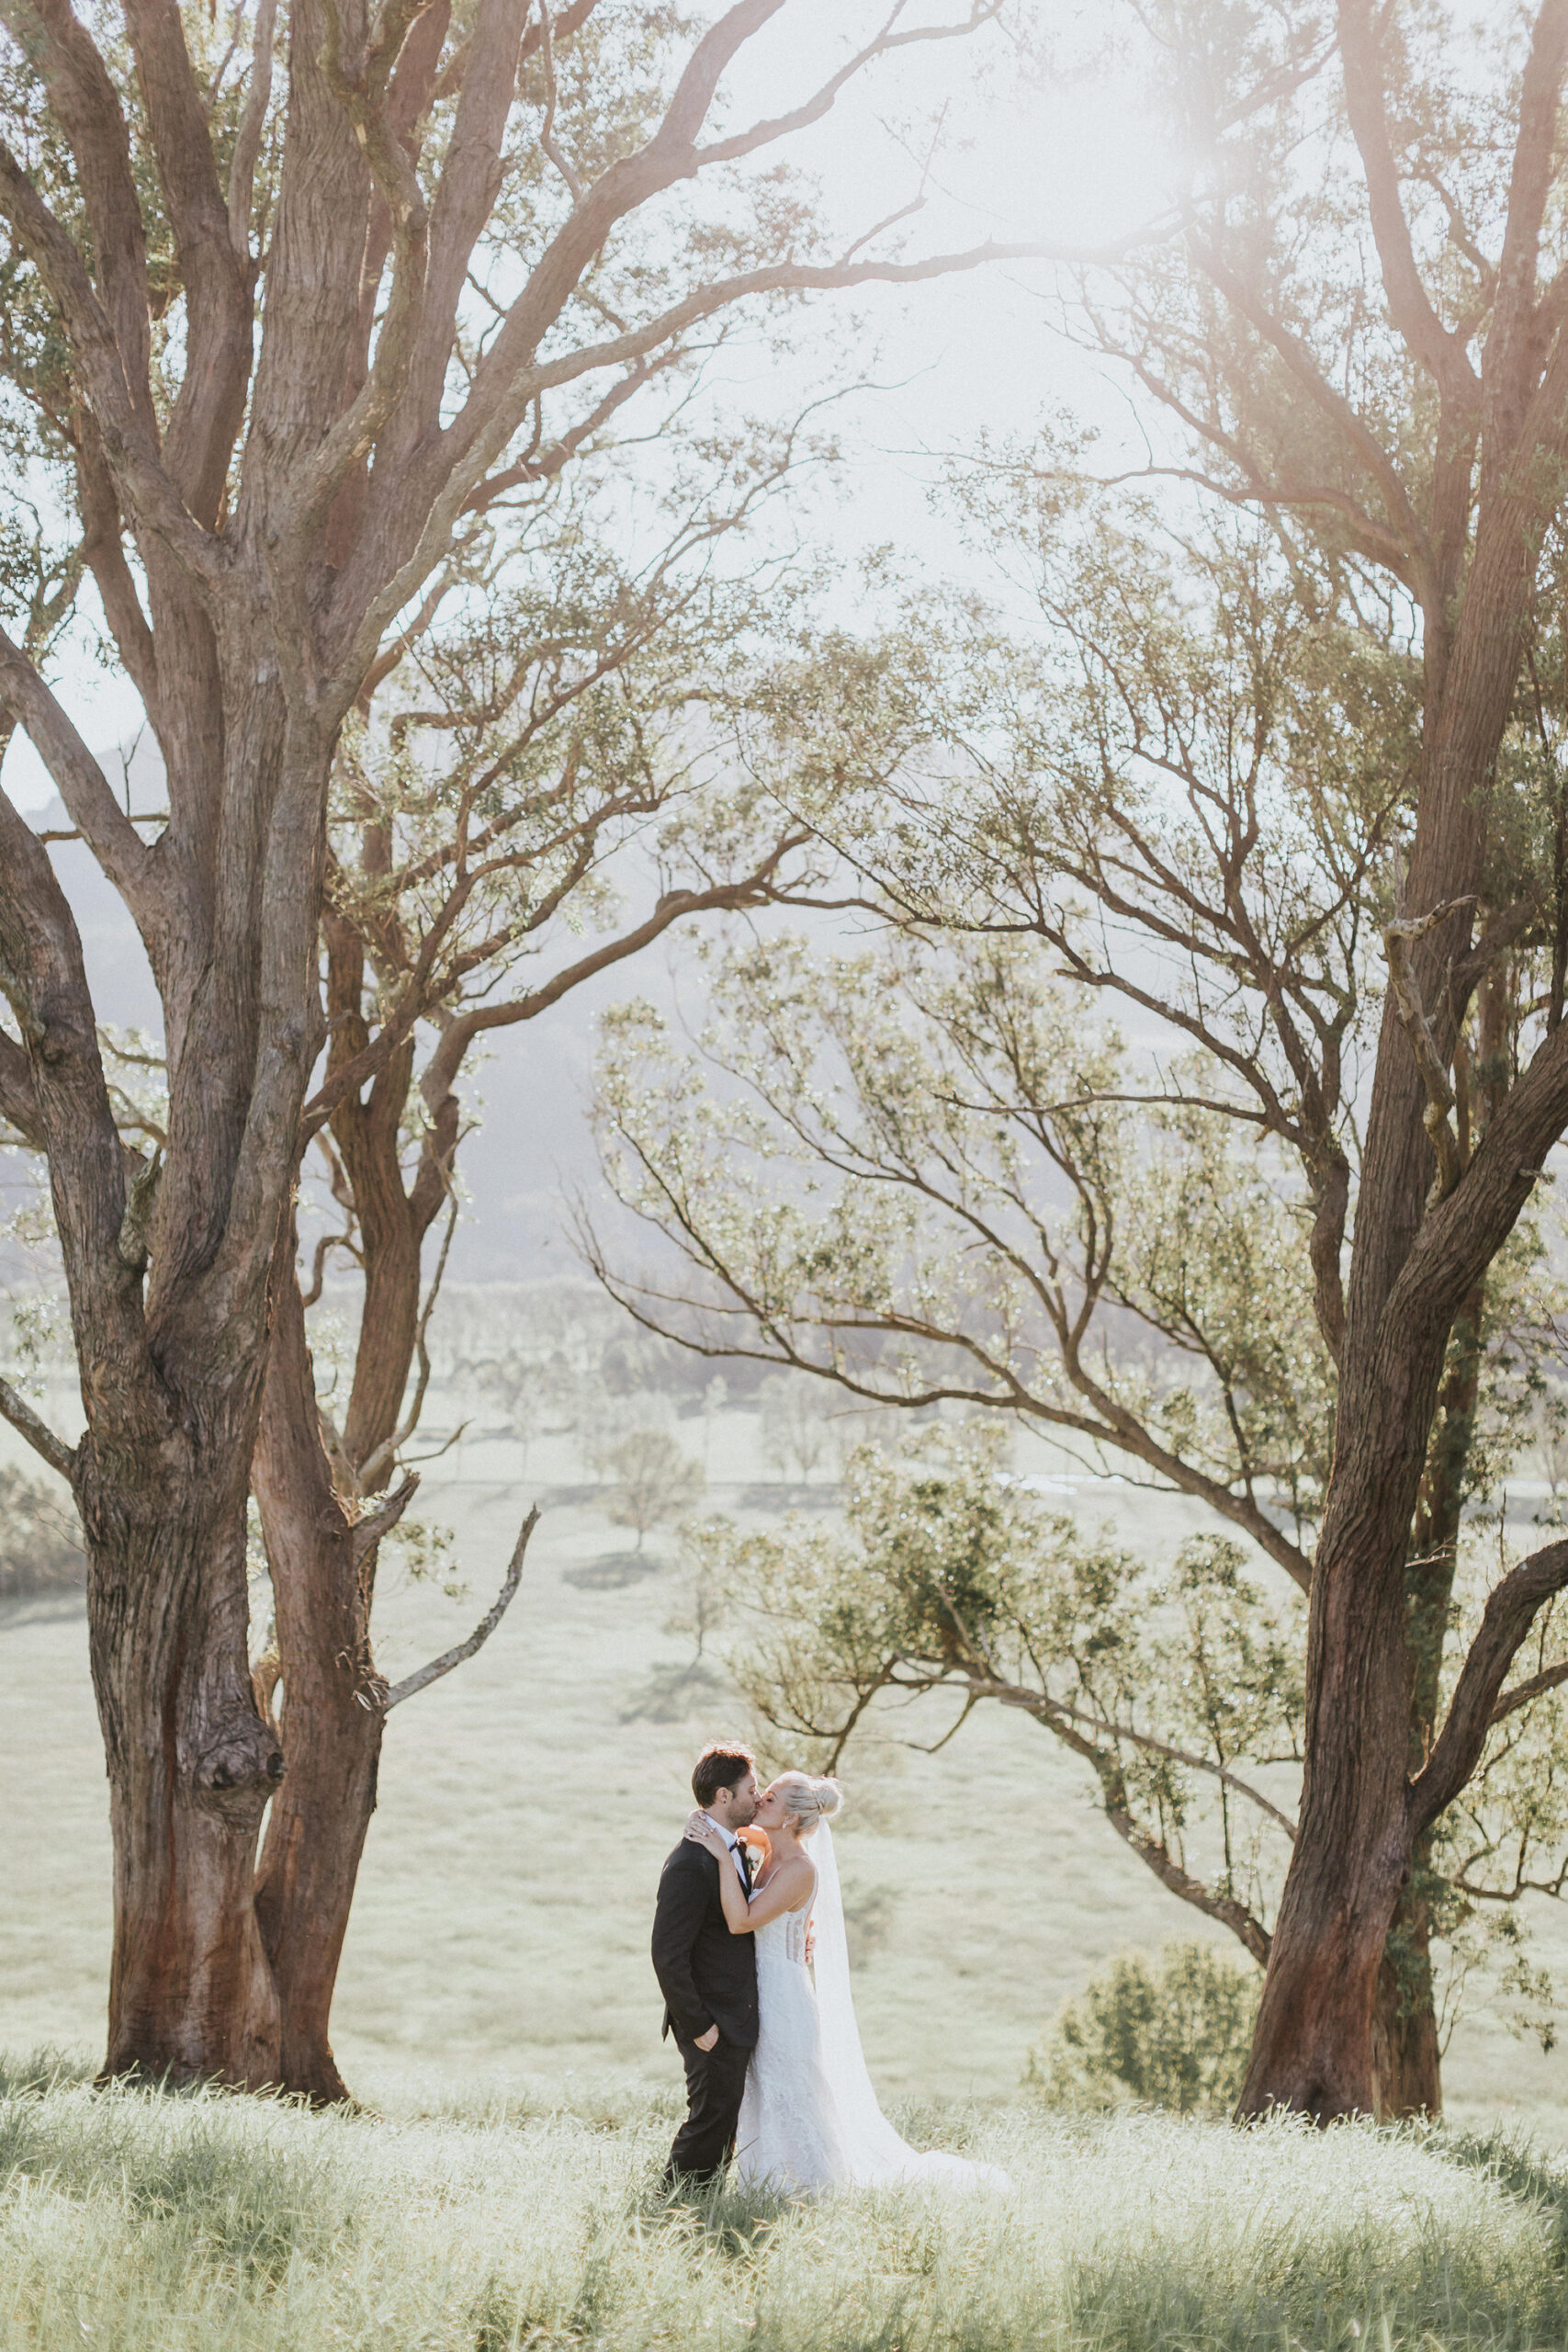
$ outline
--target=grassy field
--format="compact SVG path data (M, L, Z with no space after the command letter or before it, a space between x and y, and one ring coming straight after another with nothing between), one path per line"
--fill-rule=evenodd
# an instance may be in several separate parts
M1568 2333L1563 2228L1568 2183L1506 2150L1350 2127L1322 2135L1289 2123L1243 2133L1149 2115L1074 2125L1031 2110L906 2118L916 2135L969 2147L1010 2168L1008 2198L892 2191L785 2206L728 2194L703 2209L664 2207L654 2186L669 2128L669 2098L578 2092L570 2104L428 2102L390 2090L384 2114L321 2117L249 2098L93 2092L17 2067L0 2097L0 2346L16 2352L321 2352L330 2346L422 2352L702 2347L702 2352L1304 2352L1361 2344L1383 2352L1561 2346Z
M479 1657L395 1714L335 2008L335 2042L350 2085L369 2097L467 2085L477 2097L557 2097L567 2077L672 2086L675 2063L660 2046L647 1939L656 1871L685 1815L690 1758L703 1738L734 1726L722 1691L670 1718L659 1702L660 1670L681 1663L683 1644L662 1629L677 1598L668 1540L652 1538L647 1573L615 1566L627 1539L585 1502L547 1512L513 1611ZM840 1852L858 1947L857 1996L872 2070L888 2097L997 2099L1011 2095L1041 2024L1118 1948L1152 1949L1201 1923L1157 1888L1094 1813L1077 1767L1032 1724L997 1713L935 1758L913 1755L873 1775L852 1773ZM0 2047L59 2045L89 2058L100 2046L107 1942L108 1862L104 1780L78 1602L6 1604L0 1624L0 1803L6 1871L0 1911ZM517 1447L472 1443L434 1468L422 1509L455 1527L472 1596L460 1605L410 1584L388 1591L380 1647L393 1675L451 1641L486 1604L535 1486L559 1485L570 1467L536 1444L525 1484ZM1568 2061L1515 2041L1481 2012L1461 2026L1448 2067L1451 2111L1462 2123L1524 2122L1542 2139L1568 2138ZM1117 1488L1105 1496L1132 1541L1171 1546L1193 1523L1184 1505ZM736 1505L750 1462L748 1416L732 1414L714 1436L712 1504ZM1553 1912L1541 1942L1568 1993L1568 1941Z

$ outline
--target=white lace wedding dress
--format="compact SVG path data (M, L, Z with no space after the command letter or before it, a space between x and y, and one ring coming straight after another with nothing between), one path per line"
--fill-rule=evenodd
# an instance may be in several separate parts
M746 2078L738 2134L738 2174L742 2186L815 2194L832 2188L914 2183L1007 2193L1012 2183L999 2168L937 2152L919 2153L905 2143L882 2113L866 2069L853 2008L840 1894L830 1831L823 1821L807 1848L817 1866L817 1889L811 1905L768 1920L755 1934L760 2033ZM815 1981L806 1960L807 1925L816 1922Z

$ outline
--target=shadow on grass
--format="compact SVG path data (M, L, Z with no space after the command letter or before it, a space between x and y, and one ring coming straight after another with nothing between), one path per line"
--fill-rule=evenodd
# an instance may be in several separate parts
M840 1507L844 1489L838 1482L818 1484L800 1482L754 1482L744 1488L739 1500L746 1510L779 1515L788 1511L829 1511Z
M275 2286L299 2254L319 2264L334 2258L354 2230L353 2185L327 2148L312 2141L266 2140L235 2127L239 2099L205 2086L118 2081L91 2101L62 2100L55 2095L91 2084L93 2071L77 2059L47 2052L0 2069L0 2183L31 2180L85 2208L107 2197L133 2216L139 2233L156 2236L174 2272L193 2281L218 2273ZM243 2122L304 2109L293 2102L257 2102L243 2109Z
M1568 2159L1562 2163L1541 2151L1522 2129L1501 2122L1483 2132L1440 2132L1436 2141L1444 2156L1467 2168L1492 2175L1509 2192L1560 2215L1560 2231L1568 2245Z
M730 1679L699 1658L683 1664L657 1665L628 1695L618 1714L623 1724L641 1720L660 1724L675 1724L712 1708L734 1693Z
M618 1590L661 1572L666 1565L662 1559L650 1554L632 1551L605 1555L592 1562L562 1572L562 1581L579 1589L590 1590Z

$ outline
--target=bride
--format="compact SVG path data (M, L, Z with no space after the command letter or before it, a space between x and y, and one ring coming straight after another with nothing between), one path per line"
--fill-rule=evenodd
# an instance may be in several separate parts
M998 2167L908 2146L882 2114L865 2066L852 2002L841 1900L829 1817L840 1809L843 1796L837 1781L791 1770L770 1783L745 1834L763 1853L749 1899L735 1870L721 1867L718 1886L730 1934L755 1936L760 2031L746 2079L738 2135L738 2174L742 2186L815 2194L834 2187L919 2183L1007 2191L1012 2184ZM685 1834L726 1862L729 1849L706 1814L693 1814ZM807 1951L807 1929L814 1929L814 1969Z

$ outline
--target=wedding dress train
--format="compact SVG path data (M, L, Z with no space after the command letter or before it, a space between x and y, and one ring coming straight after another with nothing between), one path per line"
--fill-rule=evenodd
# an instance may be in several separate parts
M914 2151L882 2114L865 2065L853 2008L841 1897L830 1830L824 1820L809 1843L818 1875L815 1900L806 1910L781 1915L762 1926L755 1935L760 2032L746 2078L738 2134L738 2172L742 2186L815 2194L837 2187L876 2187L919 2183L1006 2193L1012 2184L1000 2168L942 2153ZM807 1918L816 1919L815 1982L805 1959Z

